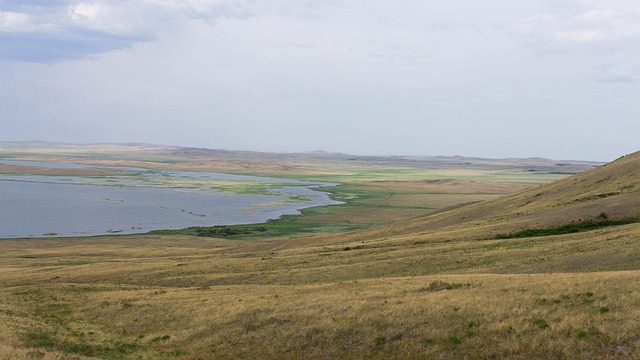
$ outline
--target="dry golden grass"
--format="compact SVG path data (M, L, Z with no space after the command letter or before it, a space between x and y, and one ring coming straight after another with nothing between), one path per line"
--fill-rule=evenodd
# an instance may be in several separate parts
M0 338L4 348L0 357L27 358L27 353L64 358L128 358L293 358L543 358L633 358L639 350L640 329L635 322L640 311L640 271L595 271L620 267L638 270L639 226L634 224L559 237L501 240L430 240L420 243L397 245L401 240L346 242L339 237L279 239L251 242L190 238L131 236L82 239L3 240L1 245L5 251L0 257Z
M473 274L369 278L319 281L323 276L319 273L311 281L299 283L288 278L286 269L280 270L276 284L245 283L239 278L233 284L192 287L182 272L174 273L186 260L136 266L128 260L108 277L101 270L93 274L92 265L60 265L56 276L81 272L86 279L37 285L20 279L22 285L4 286L0 292L3 300L0 317L3 358L29 358L27 354L41 354L50 358L92 358L183 358L188 359L229 358L406 358L537 358L542 359L573 358L633 358L639 351L640 330L635 322L640 314L640 283L638 271L569 274L507 275ZM217 264L219 268L231 267L238 271L250 271L254 262L227 258L226 264ZM126 273L146 271L148 284L126 285ZM19 272L27 278L48 268L26 267ZM173 279L173 286L154 285L154 276ZM11 279L12 275L4 273L2 279Z

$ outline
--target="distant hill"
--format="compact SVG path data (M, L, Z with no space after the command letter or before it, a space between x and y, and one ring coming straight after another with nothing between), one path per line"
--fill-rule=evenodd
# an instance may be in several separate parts
M145 162L137 165L153 166L154 161L166 166L167 161L173 162L176 168L185 168L218 171L265 173L279 173L308 172L301 169L306 167L308 160L327 161L338 163L415 167L464 168L526 171L559 174L574 174L603 164L599 162L574 160L556 160L540 158L520 158L497 159L458 156L409 156L387 155L358 155L328 152L320 150L308 152L269 152L263 151L215 149L158 145L142 143L103 143L81 144L59 143L40 141L28 141L22 142L0 141L0 149L12 149L17 152L10 157L31 159L30 155L45 156L54 161L67 161L71 159L92 165L137 166L132 161ZM91 152L90 160L82 160L77 156Z

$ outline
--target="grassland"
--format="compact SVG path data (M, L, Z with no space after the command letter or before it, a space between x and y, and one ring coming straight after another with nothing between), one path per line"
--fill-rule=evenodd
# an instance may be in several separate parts
M635 322L640 310L640 273L636 271L598 271L623 254L628 261L616 264L622 269L637 268L638 241L614 239L620 235L605 231L585 244L585 237L530 239L526 241L440 242L402 247L384 247L303 240L299 246L288 241L242 242L225 240L143 236L78 239L4 241L1 246L6 250L1 260L0 354L16 358L145 358L149 359L266 358L505 358L632 358L637 352L640 333ZM638 226L628 225L627 233L638 234Z
M297 157L282 160L285 155L245 160L290 177L343 182L333 195L347 201L346 206L310 209L304 216L264 224L268 232L281 225L283 232L228 239L173 233L69 239L0 240L0 359L233 359L237 358L318 359L350 358L355 359L638 359L640 352L640 225L619 220L640 217L640 155L636 154L575 176L554 173L567 170L568 165L538 165L510 160L489 164L482 160L441 159L440 166L413 159L327 159L325 154L314 161ZM498 235L536 229L547 230L580 221L606 220L610 226L589 228L584 231L498 240ZM191 165L205 170L209 152L190 150ZM242 165L242 159L225 154L227 164ZM170 167L188 167L176 154Z

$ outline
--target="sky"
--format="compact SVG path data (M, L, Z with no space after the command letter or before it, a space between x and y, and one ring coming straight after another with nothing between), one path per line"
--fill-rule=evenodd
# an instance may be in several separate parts
M462 0L440 1L412 0L109 0L87 1L63 0L0 0L0 141L38 140L75 143L134 142L218 149L297 152L320 150L367 155L456 155L501 158L520 157L608 161L640 149L640 3L636 0L521 0Z

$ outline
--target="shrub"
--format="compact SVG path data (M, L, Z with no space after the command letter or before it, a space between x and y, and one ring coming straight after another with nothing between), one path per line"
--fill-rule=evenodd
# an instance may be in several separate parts
M545 329L549 327L549 326L546 320L542 319L538 319L534 321L534 324L541 329Z
M58 343L58 339L56 338L55 334L38 330L34 331L28 331L22 335L23 340L27 346L32 347L46 347L44 348L52 347Z
M381 345L385 343L387 339L386 338L385 336L377 336L379 337L374 338L373 342L377 345Z
M586 337L588 334L587 330L579 329L577 330L576 331L576 336L578 339L582 339Z

